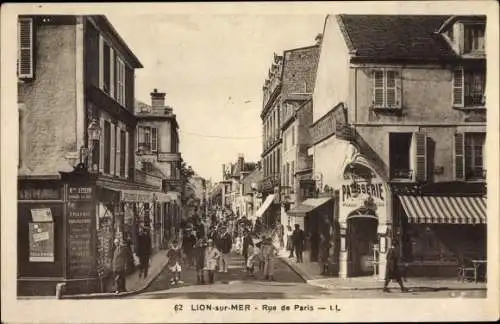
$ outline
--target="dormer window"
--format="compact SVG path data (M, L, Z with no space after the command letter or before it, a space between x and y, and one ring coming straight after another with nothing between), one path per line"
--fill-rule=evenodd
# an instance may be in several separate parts
M464 54L485 51L485 24L464 24Z

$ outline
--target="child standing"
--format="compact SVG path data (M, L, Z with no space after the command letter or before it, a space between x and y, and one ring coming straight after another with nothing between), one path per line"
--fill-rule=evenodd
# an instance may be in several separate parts
M214 283L214 275L218 261L218 260L221 255L220 251L215 247L213 239L209 239L208 242L208 246L205 251L205 256L206 268L208 271L209 282L210 284Z
M205 257L205 251L207 247L207 245L204 239L203 238L199 238L195 245L194 250L194 258L197 275L197 284L205 284L204 277Z
M171 244L169 249L167 252L167 256L168 260L167 267L169 268L171 275L171 284L173 284L184 283L180 280L181 272L181 267L179 263L182 257L182 253L177 240L174 240Z

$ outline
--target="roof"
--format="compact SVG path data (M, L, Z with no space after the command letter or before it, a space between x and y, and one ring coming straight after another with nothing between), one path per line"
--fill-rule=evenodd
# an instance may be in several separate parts
M457 57L453 50L440 34L436 33L440 28L450 17L442 15L438 16L434 15L343 15L337 15L337 19L347 45L353 55L353 59L402 60L436 61L447 60Z

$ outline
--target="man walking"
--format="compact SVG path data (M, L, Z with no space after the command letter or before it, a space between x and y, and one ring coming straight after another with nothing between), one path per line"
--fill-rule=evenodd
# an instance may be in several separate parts
M229 254L231 252L232 246L232 238L228 231L227 227L223 227L222 229L224 234L219 238L219 243L221 255L220 259L220 263L219 272L228 272L228 268Z
M301 229L299 224L295 224L295 230L293 231L292 238L293 247L296 255L296 262L298 263L302 263L303 261L303 250L305 243L305 235L303 230Z
M152 247L151 238L148 228L141 226L139 230L137 241L137 255L139 259L139 278L146 278L148 274L149 265Z
M262 246L262 253L264 261L264 274L265 280L269 280L273 281L274 279L274 259L277 253L277 248L273 245L272 240L270 237L266 237L268 238L264 238Z
M242 245L242 254L244 258L245 262L245 265L247 265L249 256L249 247L251 246L253 247L254 245L253 240L249 231L245 229L244 234Z
M397 281L401 289L401 292L406 292L409 290L404 287L399 269L399 256L394 242L392 242L391 246L388 251L387 255L386 276L383 291L386 292L391 292L387 287L390 281L393 279Z
M284 248L284 237L285 231L284 227L278 219L275 228L275 232L279 242L279 246L281 250L282 249Z

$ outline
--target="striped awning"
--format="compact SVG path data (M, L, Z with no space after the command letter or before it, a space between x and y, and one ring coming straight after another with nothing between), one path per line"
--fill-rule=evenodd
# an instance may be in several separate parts
M410 223L445 224L486 224L486 216L487 212L486 205L486 198L482 197L460 196L462 197L442 196L410 196L400 195L399 198L405 211Z

